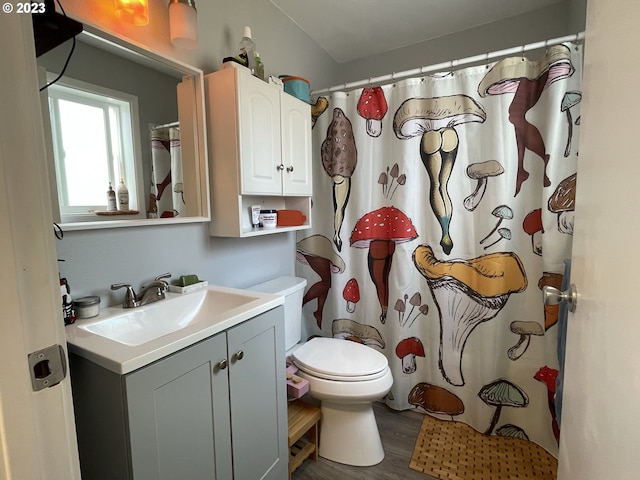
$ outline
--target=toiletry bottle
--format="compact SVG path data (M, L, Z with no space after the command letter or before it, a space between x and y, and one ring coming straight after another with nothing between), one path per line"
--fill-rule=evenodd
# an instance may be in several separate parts
M265 76L264 65L261 60L259 53L255 52L256 66L256 71L255 75L259 78L264 81L265 80Z
M116 193L113 189L111 183L110 181L107 193L107 211L116 211L117 209L116 197Z
M128 190L124 182L124 179L121 177L119 186L117 191L118 207L118 211L129 211L129 195Z
M252 39L251 34L251 28L245 25L243 32L243 36L239 44L239 49L240 57L245 60L247 66L250 70L252 75L256 75L256 63L255 44Z

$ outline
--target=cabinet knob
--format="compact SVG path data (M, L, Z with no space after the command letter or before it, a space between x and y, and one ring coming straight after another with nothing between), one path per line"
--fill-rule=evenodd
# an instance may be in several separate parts
M286 171L289 172L293 172L294 168L293 166L290 166L286 168Z
M217 367L221 370L222 370L226 369L228 364L227 359L224 359L219 362L218 361Z
M277 170L280 171L284 170L284 168L285 168L283 164L279 164L277 167Z
M242 360L244 356L244 352L241 350L235 354L236 359L238 360Z

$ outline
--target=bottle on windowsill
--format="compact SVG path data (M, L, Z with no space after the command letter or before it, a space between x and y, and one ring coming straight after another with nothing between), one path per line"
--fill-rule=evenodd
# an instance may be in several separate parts
M129 194L123 178L121 177L117 192L118 206L118 211L129 211Z
M113 189L110 181L107 193L107 211L116 211L117 209L116 193Z

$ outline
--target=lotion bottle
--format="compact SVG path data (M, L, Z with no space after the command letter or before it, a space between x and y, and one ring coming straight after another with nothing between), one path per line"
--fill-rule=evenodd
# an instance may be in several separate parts
M118 206L118 211L129 211L129 195L128 190L124 182L124 179L121 177L117 192Z

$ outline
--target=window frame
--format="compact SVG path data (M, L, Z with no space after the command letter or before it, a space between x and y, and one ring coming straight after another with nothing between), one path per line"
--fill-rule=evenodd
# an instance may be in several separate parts
M66 178L63 171L65 163L60 160L61 142L58 112L56 102L60 99L104 109L107 123L109 116L108 109L116 108L119 134L120 155L124 169L126 182L129 193L129 210L137 210L138 214L101 216L99 220L145 218L145 209L141 144L138 98L134 95L114 90L98 85L68 77L63 77L48 88L48 97L49 119L51 126L54 161L58 188L58 200L61 223L78 222L93 222L99 219L93 211L106 210L108 182L111 182L113 189L117 191L119 181L117 159L113 158L111 131L106 131L107 148L111 155L108 161L109 178L104 185L104 203L99 205L69 206L67 201ZM53 73L47 71L47 78L50 82L57 76ZM128 105L128 115L125 109L124 104Z

